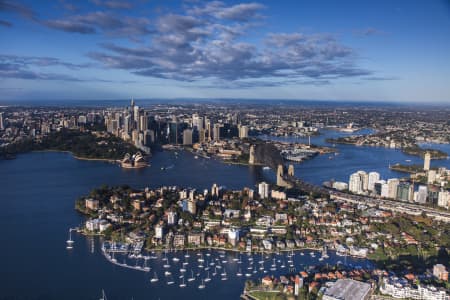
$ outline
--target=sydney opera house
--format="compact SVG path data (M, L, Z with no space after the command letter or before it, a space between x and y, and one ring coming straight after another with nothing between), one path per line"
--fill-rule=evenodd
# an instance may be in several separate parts
M148 166L148 164L144 156L139 152L135 153L137 154L131 155L128 152L122 160L121 163L121 167L124 168L142 168Z

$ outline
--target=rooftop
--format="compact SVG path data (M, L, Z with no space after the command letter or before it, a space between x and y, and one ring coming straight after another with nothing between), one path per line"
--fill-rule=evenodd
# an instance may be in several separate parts
M324 299L357 300L362 300L366 298L371 288L370 284L362 282L349 279L339 279L331 288L327 289L324 295Z

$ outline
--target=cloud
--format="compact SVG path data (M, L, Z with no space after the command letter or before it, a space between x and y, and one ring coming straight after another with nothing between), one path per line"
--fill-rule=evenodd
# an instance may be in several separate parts
M153 20L147 18L124 16L108 9L119 9L132 8L131 2L107 0L90 0L103 10L72 14L64 17L35 20L45 26L61 31L85 34L103 34L111 37L126 38L136 41L144 37L148 38L145 44L141 43L135 46L126 46L116 43L100 44L100 49L88 52L86 56L105 68L126 70L132 74L147 77L170 79L187 82L207 80L223 86L247 87L295 84L308 84L317 85L326 84L336 78L363 77L367 78L374 77L373 72L358 66L358 55L355 50L341 43L335 36L328 34L308 34L303 32L271 33L256 41L246 38L249 32L263 23L266 6L256 2L229 4L220 1L184 3L177 12L163 12ZM64 62L57 59L37 57L2 57L5 63L13 64L22 73L14 76L33 76L30 66L53 66L58 65L73 69L82 68L83 66ZM15 5L8 1L0 0L0 9L34 15L32 11L20 5ZM52 74L36 74L43 78L53 78ZM364 34L375 34L374 29L368 28Z
M188 10L188 13L193 15L200 16L204 16L213 17L219 19L224 19L243 22L248 21L252 19L263 17L259 12L266 7L259 3L254 2L250 3L237 4L232 6L226 6L223 2L219 1L213 1L207 3L201 7L196 6Z
M92 0L90 1L99 6L103 6L112 9L131 9L133 6L133 4L129 2L122 0L111 0L107 1L99 0Z
M41 24L51 28L68 32L86 34L91 34L96 33L96 31L95 27L81 23L81 22L72 21L68 20L49 20L45 21L41 21Z
M152 32L148 27L150 22L145 18L137 18L117 16L115 14L108 12L99 11L83 14L73 15L63 19L43 20L40 23L51 28L68 32L84 34L93 34L98 32L102 32L110 36L127 37L134 39L140 36L148 34Z
M12 23L8 22L9 21L0 20L0 26L8 27L12 27Z
M35 12L30 8L15 1L0 0L0 11L16 13L22 15L22 16L30 19L34 18L35 14Z
M387 76L371 76L367 77L362 77L361 79L365 80L374 81L384 81L397 80L401 79L399 77Z
M357 67L354 62L357 56L352 49L341 44L331 36L325 35L307 35L299 33L270 34L266 39L266 47L258 48L251 44L238 41L232 38L228 40L215 39L217 32L208 34L194 29L202 22L197 20L193 23L188 22L181 26L176 25L162 28L161 36L156 36L152 45L146 47L134 48L121 47L113 44L101 45L108 53L100 52L90 53L89 57L102 63L105 67L112 68L126 69L137 75L188 81L192 81L210 78L226 81L236 81L249 79L282 78L286 80L302 78L302 83L310 83L325 82L331 79L346 77L356 77L372 74L369 70ZM172 32L168 35L164 35L165 32ZM282 85L281 80L275 81ZM203 34L194 34L198 32Z
M84 81L84 80L65 74L58 74L47 72L42 72L41 69L45 67L58 66L62 66L72 70L88 67L91 64L75 64L62 61L56 58L48 57L21 56L13 55L0 55L0 78L34 79L35 80L50 80L73 81Z
M22 68L26 68L30 66L44 67L55 66L63 66L70 69L76 69L85 68L91 66L91 64L76 64L63 61L57 58L51 57L24 56L0 54L0 63L3 64L13 65Z

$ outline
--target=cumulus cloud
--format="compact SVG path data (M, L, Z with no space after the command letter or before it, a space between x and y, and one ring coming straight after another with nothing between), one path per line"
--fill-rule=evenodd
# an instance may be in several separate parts
M44 67L61 66L71 69L78 69L87 67L91 64L75 64L62 61L56 58L48 57L21 56L13 55L4 55L0 54L0 78L36 79L37 80L50 80L73 81L85 81L66 74L59 74L48 72L43 72L40 70ZM38 71L34 69L40 69Z
M114 44L102 44L103 51L90 52L88 56L109 68L125 69L137 75L185 81L193 81L212 78L216 82L232 81L234 85L243 87L262 84L268 78L278 85L284 82L296 82L302 84L324 84L335 78L366 76L372 73L356 65L357 55L354 50L340 43L334 36L325 34L283 33L272 33L267 35L261 46L242 41L247 31L256 24L252 23L259 17L264 6L254 3L240 4L228 6L221 2L216 1L188 8L184 14L163 14L156 20L151 43L145 46L134 47L125 47Z
M260 11L266 7L259 3L251 2L253 3L246 3L238 4L230 6L226 6L223 2L219 1L214 1L208 2L203 6L199 7L198 6L188 9L187 13L198 16L202 16L213 17L219 19L225 19L244 22L256 18L262 17Z
M12 23L9 22L4 20L0 20L0 26L11 27L12 27Z
M133 6L133 4L129 2L122 0L118 1L120 0L92 0L90 1L99 6L103 6L112 9L131 9Z
M36 66L38 67L59 66L63 66L70 69L78 69L88 67L92 64L76 64L68 62L63 61L57 58L51 57L26 56L0 54L0 63L14 65L20 67Z
M47 20L42 20L41 23L46 26L51 28L68 32L87 34L91 34L99 32L99 31L112 36L123 36L131 38L135 38L144 35L148 34L152 31L148 27L150 22L145 18L137 18L117 16L113 13L100 11L83 14L74 15L66 18Z
M32 16L35 21L47 27L71 33L88 34L101 34L116 38L127 38L133 41L147 41L134 46L124 46L117 43L100 44L100 49L89 52L87 56L101 66L106 68L126 70L140 76L179 80L189 82L207 79L222 86L232 85L243 88L262 85L305 84L325 84L336 78L358 77L375 78L370 70L358 66L358 54L351 48L341 43L335 36L327 34L308 34L303 32L273 33L268 34L259 41L251 42L247 37L248 33L265 21L266 6L256 2L241 3L231 5L220 1L186 3L176 12L163 12L153 19L118 14L121 10L134 8L131 2L111 0L91 0L100 10L80 13L72 13L67 16L48 19L36 19L33 11L26 7L6 0L0 0L0 10L12 11L23 15ZM24 71L22 75L32 77L26 65L60 65L73 69L81 67L48 58L14 58L9 57L6 62L15 65L17 70ZM363 34L368 35L378 33L369 27Z
M26 6L21 4L16 1L0 0L0 11L16 13L22 15L23 17L30 18L34 18L35 14L35 12L30 8Z

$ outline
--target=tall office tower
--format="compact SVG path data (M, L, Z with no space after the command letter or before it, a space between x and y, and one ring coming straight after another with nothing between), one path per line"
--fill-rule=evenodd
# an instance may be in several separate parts
M170 122L169 125L169 143L178 144L178 123L176 122Z
M134 121L136 124L137 126L139 122L139 106L134 106L133 111L133 115Z
M428 194L428 190L427 186L426 186L420 185L417 192L417 196L415 197L415 201L422 204L426 203L427 198Z
M192 145L192 130L190 129L185 129L183 132L183 145Z
M377 172L370 172L368 176L369 176L368 181L368 190L372 192L374 191L375 183L380 180L380 174Z
M241 127L240 125L239 132L239 138L243 139L244 138L248 138L248 126L242 125Z
M199 131L203 129L203 117L201 117L197 114L193 114L192 119L192 125L193 129Z
M140 131L144 131L148 129L148 118L146 114L147 113L142 112L139 118L139 129Z
M393 179L388 179L387 183L388 185L388 198L396 199L397 197L397 188L400 182L399 181L397 178L391 178Z
M215 125L214 123L213 132L213 137L215 141L220 141L220 126L221 128L220 124L216 123Z
M205 129L203 129L199 131L199 143L204 143L206 139L206 133Z
M131 133L132 141L136 144L139 140L139 130L138 132L135 128L133 131L132 129L132 135Z
M260 197L260 198L265 199L269 197L269 193L270 187L269 189L269 184L265 182L261 182L263 183L259 183L258 188L258 193Z
M125 132L128 133L130 133L132 127L131 126L131 119L130 115L126 115L124 118L124 127L123 127Z
M0 130L4 130L3 115L3 113L0 113Z
M206 135L207 141L211 141L211 136L212 132L211 123L210 119L205 117L205 125Z
M430 170L431 154L431 153L427 151L424 156L424 165L423 169L426 171L429 171Z

